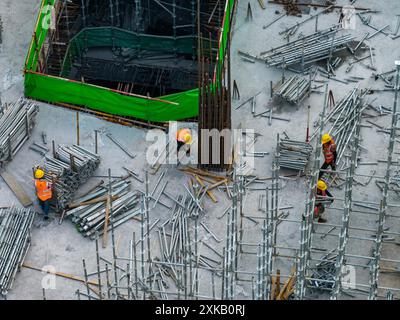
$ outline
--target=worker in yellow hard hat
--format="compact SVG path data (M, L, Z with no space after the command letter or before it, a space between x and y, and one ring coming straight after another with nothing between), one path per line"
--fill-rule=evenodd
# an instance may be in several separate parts
M337 153L336 149L337 149L336 145L332 137L328 134L324 134L322 137L322 149L324 156L324 162L321 168L321 170L325 170L330 166L334 172L336 169L336 163ZM321 171L319 173L319 177L317 178L321 179L321 178L324 173L325 172Z
M191 130L187 128L183 128L178 130L176 135L177 143L177 150L179 154L179 150L184 146L186 146L186 154L189 155L190 155L190 145L193 143L192 134Z
M333 202L333 198L332 194L328 191L328 187L326 183L322 180L318 180L317 185L316 199L315 204L314 213L314 217L317 218L319 223L324 223L328 220L321 218L323 212L324 214L325 208L324 203L321 202L324 201L324 202L328 199L331 203Z
M36 168L34 171L35 185L36 192L40 207L41 207L44 213L44 219L46 220L49 218L50 202L52 198L52 184L44 179L45 174L44 170L40 168Z

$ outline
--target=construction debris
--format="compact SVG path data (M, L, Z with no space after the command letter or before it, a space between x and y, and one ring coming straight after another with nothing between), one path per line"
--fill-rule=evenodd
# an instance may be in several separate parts
M312 274L310 277L309 284L312 289L319 290L324 290L328 289L330 290L333 288L335 281L336 268L335 263L338 255L334 255L334 256L327 258L322 259L323 261L317 264L315 268L312 268Z
M30 244L30 232L35 215L35 212L31 209L21 209L12 207L12 208L0 209L0 291L1 295L6 296L8 292L11 288L16 274L19 270L24 260Z
M38 111L37 105L27 100L21 98L18 100L10 104L3 106L2 111L0 114L0 166L3 166L5 162L12 160L15 155L29 138L35 123L35 117Z
M298 6L296 2L298 1L296 0L278 0L277 3L284 5L284 8L288 15L299 16L301 16L302 12L300 8Z

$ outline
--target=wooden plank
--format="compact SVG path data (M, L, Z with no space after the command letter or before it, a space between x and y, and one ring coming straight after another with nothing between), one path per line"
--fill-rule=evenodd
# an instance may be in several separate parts
M295 271L295 269L294 265L291 269L291 275L285 283L282 289L278 295L276 299L277 300L288 300L289 296L293 293L294 289L294 285L296 280Z
M109 196L103 196L94 199L83 202L78 203L74 203L70 205L69 206L70 209L76 208L80 206L88 205L107 201L108 197ZM112 200L116 200L120 197L116 195L114 195L113 197L112 195Z
M76 281L80 282L85 283L85 280L76 276L69 274L68 274L61 272L52 272L48 270L44 271L43 269L35 267L26 263L24 263L23 262L22 267L29 269L38 271L42 272L46 272L46 273L55 275L61 277ZM97 286L99 285L98 282L94 281L88 281L88 285L89 284Z
M206 182L212 184L216 183L217 181L216 179L208 178L207 178L203 176L201 176L201 180L204 182ZM198 174L192 173L184 172L191 175L194 177Z
M212 192L213 191L207 190L206 192L210 199L215 203L219 202L218 201ZM201 178L197 175L194 175L196 179L203 188L207 188L206 187L204 183Z
M276 284L277 280L275 276L272 276L271 279L271 288L270 295L269 299L271 300L275 300L277 292Z
M24 207L27 207L33 204L33 202L29 196L26 193L22 187L17 181L9 172L5 171L4 171L0 173L0 174L6 183L13 192L20 202Z
M228 181L226 178L225 180L221 180L221 181L209 186L208 190L210 190L210 191L215 188L222 184L225 184L228 189L227 181L228 183Z
M208 171L202 170L203 169L198 169L191 167L186 167L182 169L178 169L181 171L197 174L197 175L202 176L210 177L219 180L225 180L226 178L226 177L214 174Z
M272 283L271 296L271 300L276 300L278 295L279 294L281 290L280 285L280 269L277 269L277 275L271 278Z
M111 202L110 200L110 196L108 196L107 199L106 206L105 219L103 233L103 241L102 245L104 249L105 248L107 247L108 230L109 214Z

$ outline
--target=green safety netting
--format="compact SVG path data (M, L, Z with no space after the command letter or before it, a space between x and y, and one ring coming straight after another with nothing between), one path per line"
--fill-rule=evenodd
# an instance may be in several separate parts
M179 37L175 38L141 34L113 27L99 27L97 28L86 28L80 31L76 36L71 39L64 61L61 74L64 78L69 76L71 64L76 57L80 57L81 53L88 48L97 47L118 47L134 49L138 49L142 48L151 51L166 52L182 54L192 54L197 46L197 37Z
M34 99L55 103L65 103L83 106L99 111L115 115L128 116L148 121L159 122L178 120L194 117L198 115L198 108L199 90L195 89L175 94L159 97L160 100L170 101L179 104L177 105L119 93L106 88L46 75L38 72L38 66L39 54L45 42L48 29L47 27L51 13L51 7L57 0L42 0L42 4L25 65L25 96ZM106 28L108 33L102 35L95 40L91 39L88 35L95 30L87 29L76 37L77 41L72 47L70 54L77 54L79 46L89 45L91 40L95 43L102 41L107 42L113 38L122 43L127 40L127 33L115 28ZM221 78L224 58L226 54L227 44L235 0L227 0L226 11L221 38L216 69L216 80ZM130 41L135 46L147 46L152 49L159 48L161 44L165 46L173 46L172 40L181 42L177 47L184 51L192 52L193 38L189 37L182 37L178 39L165 38L160 42L159 38L153 43L154 36L142 36L137 36L139 43ZM68 60L65 58L64 73L69 71Z

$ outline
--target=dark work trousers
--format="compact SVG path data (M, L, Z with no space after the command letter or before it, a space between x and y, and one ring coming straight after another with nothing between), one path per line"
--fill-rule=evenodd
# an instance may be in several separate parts
M49 216L50 204L51 199L45 200L47 201L43 201L39 199L38 199L40 207L41 207L44 213L44 216L47 217Z
M325 170L330 166L334 171L336 170L336 166L334 162L328 163L324 162L322 166L321 165L321 170ZM321 171L319 173L318 179L320 179L325 172Z

